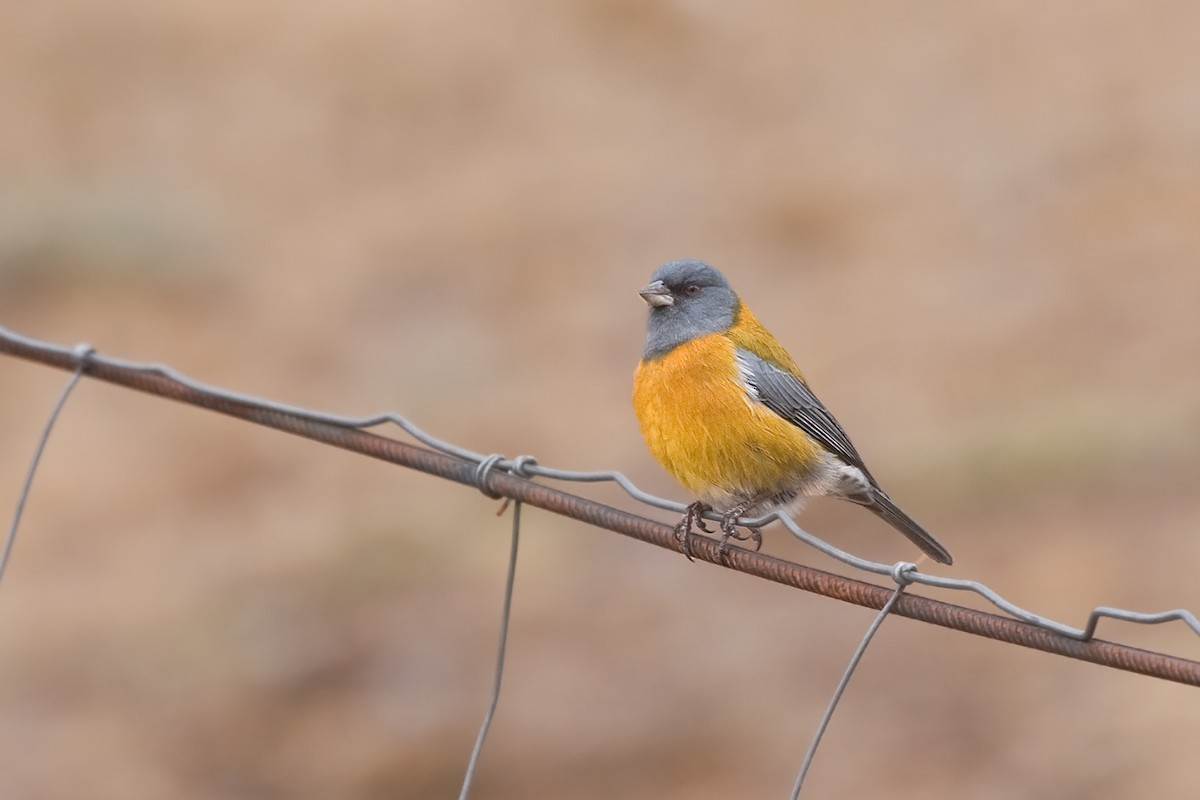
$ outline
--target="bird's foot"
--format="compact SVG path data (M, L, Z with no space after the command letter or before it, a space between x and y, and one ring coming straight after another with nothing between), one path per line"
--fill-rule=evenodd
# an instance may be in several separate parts
M746 526L747 533L745 534L736 536L736 538L743 541L748 540L753 541L755 552L761 551L763 537L760 529Z
M742 533L737 530L737 521L741 514L748 510L748 506L740 504L722 515L720 524L721 536L719 543L722 555L727 552L730 539L741 541L753 540L755 547L755 552L761 550L762 542L762 535L760 529L751 527L746 527L747 533Z
M689 535L694 527L705 532L711 532L711 529L706 526L702 515L712 509L706 504L697 500L688 506L682 519L674 526L674 536L679 543L681 552L687 557L689 561L694 561L691 551Z

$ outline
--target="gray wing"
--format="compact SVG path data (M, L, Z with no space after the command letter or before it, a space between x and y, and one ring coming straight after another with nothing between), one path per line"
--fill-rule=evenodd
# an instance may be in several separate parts
M737 357L742 368L743 379L755 397L772 411L798 427L846 463L860 469L872 484L877 484L864 465L861 457L838 422L804 382L795 376L746 350L738 348Z
M871 484L873 490L862 495L844 496L848 500L861 504L893 526L934 560L944 564L952 564L951 554L920 525L898 508L879 487L841 426L801 379L743 349L738 349L737 355L743 378L749 392L769 409L798 427L847 464L859 469Z

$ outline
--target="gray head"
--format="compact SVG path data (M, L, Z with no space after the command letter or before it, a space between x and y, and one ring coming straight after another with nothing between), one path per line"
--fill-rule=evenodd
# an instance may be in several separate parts
M696 260L678 260L666 263L657 269L651 277L651 282L639 292L650 308L644 357L648 359L660 356L687 342L704 335L726 331L736 322L739 300L721 273L706 263Z

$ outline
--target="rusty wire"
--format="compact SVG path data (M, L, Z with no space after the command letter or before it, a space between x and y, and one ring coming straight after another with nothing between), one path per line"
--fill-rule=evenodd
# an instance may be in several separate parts
M471 486L671 550L679 549L671 526L522 478L522 474L582 481L615 480L629 491L631 486L621 473L576 473L539 467L528 455L509 460L483 456L446 444L441 453L359 429L392 421L415 435L426 436L410 423L392 414L354 419L283 405L199 384L166 367L128 362L22 337L0 326L0 353L83 374L96 379L233 416ZM1200 620L1184 609L1148 614L1103 607L1093 610L1086 628L1074 629L1018 608L1020 620L911 594L905 593L896 598L893 614L1025 647L1189 685L1200 686L1200 662L1091 637L1100 616L1110 616L1147 625L1179 618L1200 634ZM715 541L694 535L689 543L694 557L744 573L878 611L893 595L895 590L740 548L721 549ZM906 575L911 582L977 592L990 600L1000 596L978 583L914 572ZM814 546L874 573L890 573L895 567L865 562L822 543ZM639 499L650 497L634 488L629 492ZM652 504L669 508L679 505L661 501Z

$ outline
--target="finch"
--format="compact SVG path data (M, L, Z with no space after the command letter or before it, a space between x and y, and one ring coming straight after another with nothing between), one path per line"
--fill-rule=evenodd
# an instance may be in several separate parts
M865 507L900 532L934 561L949 565L953 557L923 527L897 507L876 481L839 423L814 394L790 355L754 316L717 269L697 260L678 260L660 266L639 293L649 307L644 353L634 375L633 404L643 437L651 453L676 480L699 500L691 504L675 531L684 552L690 557L687 536L694 524L706 531L702 515L709 509L721 514L722 548L730 538L747 539L735 527L738 518L800 507L805 499L818 496L837 497ZM750 536L761 547L761 533L751 529Z

